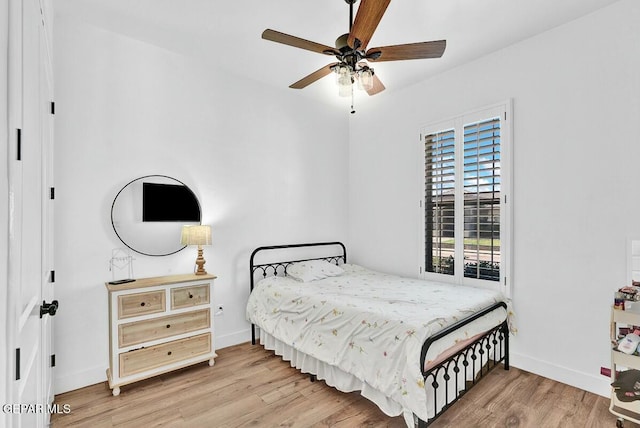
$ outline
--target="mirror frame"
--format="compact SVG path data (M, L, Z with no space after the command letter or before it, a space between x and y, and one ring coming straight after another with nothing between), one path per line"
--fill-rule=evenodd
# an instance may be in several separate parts
M119 196L124 191L132 184L141 180L156 177L172 180L188 189L196 202L198 207L200 219L197 224L201 224L202 220L202 209L198 198L191 188L181 181L173 177L159 174L150 174L133 179L123 186L118 192L114 198L111 207L111 222L113 230L120 241L127 247L137 253L148 256L157 257L166 256L177 253L187 247L185 245L180 247L174 251L163 253L154 254L134 248L134 244L126 242L121 235L122 231L119 234L114 221L114 209ZM182 227L183 223L177 222L165 222L168 223L173 223Z

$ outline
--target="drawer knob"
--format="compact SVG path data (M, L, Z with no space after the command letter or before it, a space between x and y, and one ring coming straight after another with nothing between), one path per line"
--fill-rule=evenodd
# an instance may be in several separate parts
M140 305L140 306L144 307L145 306L145 302L141 302Z
M170 328L170 324L168 324L167 323L166 328Z
M167 354L168 356L172 355L172 353L170 350Z
M190 299L194 297L193 294L189 293L189 297Z

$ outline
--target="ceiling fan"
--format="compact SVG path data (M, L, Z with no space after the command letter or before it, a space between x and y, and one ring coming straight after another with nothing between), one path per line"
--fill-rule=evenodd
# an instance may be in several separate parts
M301 89L334 72L336 73L340 96L353 96L353 85L357 82L359 87L364 90L370 95L375 95L386 88L366 61L376 62L434 58L438 58L443 55L446 45L446 40L424 42L378 47L367 49L368 44L391 0L361 0L354 21L353 14L353 6L358 0L344 0L350 5L349 24L349 33L341 35L336 39L335 48L269 29L265 30L262 34L263 39L327 55L335 56L338 61L329 64L312 73L289 86L290 88Z

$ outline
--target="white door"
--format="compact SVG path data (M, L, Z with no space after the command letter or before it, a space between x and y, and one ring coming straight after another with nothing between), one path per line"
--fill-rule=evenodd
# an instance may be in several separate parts
M42 205L42 272L41 276L42 302L45 306L43 310L49 309L42 317L41 322L42 334L42 366L43 374L42 378L43 392L42 401L45 405L53 403L53 375L52 371L55 364L55 357L53 343L53 330L54 316L57 309L57 302L54 298L55 271L54 262L53 230L55 191L53 180L53 128L54 124L53 81L53 74L51 56L51 44L48 43L46 29L51 27L44 26L45 31L40 30L40 58L43 63L40 67L40 107L42 175L41 201ZM49 412L45 412L46 421L47 425L49 421ZM42 17L46 23L46 16ZM46 305L50 305L47 309Z
M31 428L47 426L49 421L48 405L51 397L50 343L47 338L51 336L50 315L40 316L44 300L52 298L51 254L52 208L48 186L52 172L50 167L52 159L51 81L51 71L41 4L38 0L10 0L9 17L11 24L9 36L9 126L12 137L9 149L9 197L10 201L9 226L9 327L10 359L12 363L10 403L26 406L18 412L13 411L8 423L12 428L19 427Z
M42 183L41 195L42 211L42 273L41 280L42 302L56 305L55 309L50 307L48 313L42 317L42 354L43 374L42 378L43 388L43 404L52 404L54 400L53 375L52 371L55 364L55 358L53 342L53 329L54 319L51 313L55 313L57 306L54 296L54 285L55 281L53 232L54 228L54 207L55 195L53 161L54 157L54 128L53 77L51 56L50 52L51 46L46 37L46 31L40 31L40 48L41 60L45 62L40 69L40 101L41 117ZM50 413L46 413L47 421Z

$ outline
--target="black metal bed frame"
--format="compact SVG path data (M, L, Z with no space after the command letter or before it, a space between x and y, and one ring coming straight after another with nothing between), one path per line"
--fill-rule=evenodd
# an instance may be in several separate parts
M432 423L474 386L494 368L502 362L505 370L509 370L509 331L507 320L487 331L465 347L436 365L425 371L425 362L428 350L433 343L492 311L502 308L507 309L506 303L499 302L445 328L427 339L422 346L420 360L422 373L425 383L425 388L430 386L433 390L434 406L434 416L425 421L415 416L417 428L427 427ZM270 274L274 276L280 275L287 276L287 266L293 263L312 260L324 260L338 265L347 262L346 248L342 242L327 242L266 246L255 248L250 257L250 286L252 291L254 287L254 279L257 271L264 278ZM261 251L316 247L321 246L341 246L342 254L311 258L254 264L255 256ZM252 344L256 345L256 336L255 325L251 323L252 339ZM438 396L444 397L444 405L438 405ZM454 388L453 398L450 400L450 387ZM459 389L461 379L465 384L464 389ZM312 380L316 377L312 375Z

